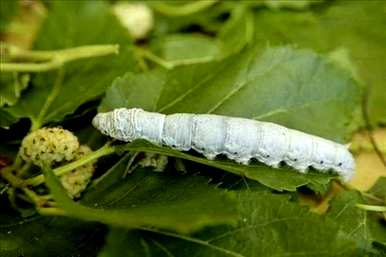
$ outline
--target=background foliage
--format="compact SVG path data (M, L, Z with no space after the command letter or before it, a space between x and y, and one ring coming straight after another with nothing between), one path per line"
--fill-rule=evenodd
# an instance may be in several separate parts
M23 1L1 1L1 31L2 48L11 43L26 48L55 51L67 48L101 44L118 44L120 53L66 62L58 69L38 73L20 72L0 72L0 168L9 165L15 158L20 142L30 129L60 125L75 132L82 143L97 149L108 139L91 127L91 118L99 111L106 111L121 107L136 107L168 114L177 112L212 113L270 121L343 143L349 142L353 133L368 126L361 116L361 102L368 102L370 126L381 127L386 123L386 92L384 84L386 71L385 1L289 1L208 1L200 2L146 1L154 14L154 28L146 40L135 41L112 13L113 1L34 1L27 7ZM60 215L39 215L33 206L22 204L17 199L18 194L5 179L0 179L0 256L97 256L102 257L133 256L384 256L386 249L385 212L373 212L358 208L358 204L384 206L386 201L386 179L382 176L367 193L342 184L335 175L315 172L300 174L289 168L273 169L258 163L245 166L222 160L210 161L192 152L184 153L140 141L120 145L114 155L99 159L96 174L92 184L78 202L70 199L50 169L44 169L45 182L58 206L64 212ZM169 156L169 164L164 172L156 173L150 168L137 168L127 175L134 153L150 152ZM36 36L28 26L23 29L21 17L32 13L39 28ZM7 52L2 53L1 63L9 62ZM43 172L35 167L30 170L34 176ZM35 189L44 191L44 185Z

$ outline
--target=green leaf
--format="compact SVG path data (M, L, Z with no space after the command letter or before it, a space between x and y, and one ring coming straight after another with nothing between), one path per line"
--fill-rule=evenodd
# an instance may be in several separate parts
M254 33L254 18L252 13L245 3L239 5L232 9L230 17L224 25L220 30L218 34L217 39L221 47L221 54L224 56L228 56L231 54L238 52L248 45L252 44Z
M19 1L17 0L5 0L0 2L0 32L2 32L6 30L7 26L13 17L17 14L19 7Z
M340 193L335 197L331 203L331 208L329 211L328 216L332 219L337 221L342 230L346 232L352 238L356 240L362 244L360 248L367 249L370 247L371 241L369 241L369 233L367 225L367 213L363 210L356 207L355 205L364 201L361 198L359 193L347 191Z
M165 60L175 65L184 64L204 62L218 58L222 58L238 52L252 42L254 34L254 19L251 11L246 4L241 4L229 9L231 9L231 16L220 29L216 38L210 38L210 37L198 34L169 34L154 40L152 44L153 50Z
M323 196L331 190L331 183L326 183L328 182L323 183L316 181L316 182L305 185L314 192L322 196Z
M353 111L359 102L359 87L347 72L337 68L328 61L308 50L298 50L287 47L280 48L269 48L260 54L257 49L251 49L221 61L179 67L169 71L158 71L135 75L130 73L114 81L112 87L107 90L106 95L100 107L100 111L104 111L119 107L141 107L151 111L156 111L168 114L177 112L198 113L212 113L270 121L334 140L341 141L348 136L347 123L351 120Z
M255 14L256 24L256 42L264 46L268 43L272 45L293 44L303 47L311 48L317 51L327 53L343 46L348 49L355 66L358 67L359 74L370 87L370 114L372 122L386 122L386 91L384 87L384 74L386 74L386 52L384 48L386 41L386 33L383 32L386 24L386 16L384 12L386 5L386 1L372 1L364 3L363 1L335 1L317 12L296 12L283 10L279 12L274 12L267 10L260 10Z
M193 156L179 151L164 147L159 147L151 144L145 141L140 140L128 144L122 147L121 150L126 151L151 152L192 161L220 169L257 181L266 186L279 191L287 190L288 191L296 191L297 188L304 185L312 185L317 188L323 187L327 183L336 176L329 174L324 174L317 172L310 172L307 174L302 174L291 169L284 167L279 169L275 169L262 165L243 165L228 161L213 161L203 158Z
M99 253L98 257L119 257L117 256L134 257L150 255L147 249L147 242L141 238L140 234L136 232L130 231L123 229L112 228L106 239L106 243L103 249ZM127 246L130 245L130 247Z
M14 257L23 256L28 257L55 256L61 257L76 256L94 256L99 249L103 239L104 231L103 226L95 223L87 223L68 218L60 217L45 217L37 215L26 218L21 218L15 213L5 208L5 204L2 200L2 205L0 213L0 256L5 257Z
M150 2L151 7L153 7L155 18L154 35L158 36L162 36L166 34L177 33L185 30L185 31L198 26L201 32L206 32L212 34L216 32L222 27L223 21L220 17L227 14L234 7L234 3L227 1L222 2L211 6L208 5L206 9L204 9L199 12L188 15L178 16L167 16L160 13L154 8L153 4L157 2Z
M261 257L268 256L316 256L320 257L335 256L345 256L349 257L362 256L359 246L339 229L334 222L311 212L288 199L288 195L278 195L267 192L244 192L239 192L239 203L242 217L237 227L224 226L206 229L196 234L192 238L168 232L149 229L125 232L121 230L113 229L108 236L107 243L99 257L115 257L120 256L116 249L120 249L128 256L140 256L144 255L155 256L198 256L202 257L231 256L240 257L245 256L252 257L257 256Z
M75 203L68 197L58 181L51 171L45 171L47 183L55 199L69 216L89 221L96 221L120 227L133 228L144 226L151 226L179 231L185 233L197 230L207 225L226 224L232 224L238 216L235 207L235 202L231 194L210 185L204 177L170 174L155 174L148 170L139 169L125 178L122 177L127 167L127 158L124 158L108 172L106 176L84 196L81 204Z
M0 108L0 127L3 128L9 128L10 125L17 121L17 119L11 115L2 108Z
M371 215L372 219L370 220L369 221L369 225L368 225L372 235L373 239L381 249L378 250L383 251L383 253L386 253L386 231L385 216L383 217L379 217L381 216L376 213L368 213L369 217ZM372 187L369 191L369 192L378 197L384 199L384 203L386 204L386 177L380 177Z
M16 103L21 94L22 91L27 87L29 80L29 76L28 74L24 74L20 76L16 73L1 73L0 76L0 81L1 85L0 90L0 107L6 106L6 105L10 106Z
M160 55L164 59L172 63L177 63L202 62L211 60L215 58L219 53L219 47L214 39L203 35L187 34L170 34L157 40L153 41L152 47L156 53Z
M102 0L97 2L81 1L71 1L69 2L57 0L51 2L47 19L44 22L35 42L35 49L44 50L52 50L89 44L105 44L109 43L124 44L130 44L130 37L124 28L120 26L118 20L112 15L109 3Z
M73 62L65 66L63 79L56 72L52 72L36 75L32 81L32 87L25 93L17 104L7 109L15 118L28 117L33 121L35 128L49 122L60 121L66 115L75 111L77 107L86 102L95 99L101 95L115 77L134 67L134 61L131 50L129 37L110 12L109 7L105 2L101 1L94 3L87 1L53 1L46 20L43 25L35 43L35 49L49 50L66 48L83 45L118 43L122 45L119 56L108 56Z
M372 242L373 240L373 245L376 249L381 248L385 251L386 251L386 228L384 216L382 219L379 214L373 213L368 213L368 218L367 225L370 232L371 238Z
M372 187L369 191L371 193L379 197L384 199L386 203L386 177L379 177L375 184Z
M187 112L202 113L213 113L272 121L293 128L321 136L342 141L347 134L346 124L350 119L359 97L359 88L347 73L337 68L322 58L307 50L296 50L289 48L275 48L266 50L263 54L258 54L256 50L249 50L221 61L180 67L170 71L158 70L138 75L131 73L115 80L111 88L109 88L99 110L105 111L120 107L141 107L150 111L157 111L165 113ZM297 187L304 185L311 184L320 190L329 182L332 176L324 174L314 173L303 175L286 168L278 170L263 166L243 166L235 164L208 161L198 158L193 160L248 177L277 190L284 190L295 191ZM185 159L193 157L173 151L158 149L166 154ZM154 147L147 147L146 151L154 151Z
M361 248L370 252L373 242L378 242L384 244L386 247L386 227L382 219L378 214L366 211L357 207L356 204L365 202L364 201L358 192L352 191L343 191L336 196L331 203L331 208L327 216L336 221L340 228L351 238L357 241Z

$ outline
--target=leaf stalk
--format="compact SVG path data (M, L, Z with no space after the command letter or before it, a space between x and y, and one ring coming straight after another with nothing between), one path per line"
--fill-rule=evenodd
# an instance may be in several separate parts
M356 204L357 207L364 210L368 211L381 212L386 212L386 206L370 205L360 204Z
M65 174L68 172L88 163L97 159L103 156L105 156L111 154L115 152L115 147L114 147L107 144L96 151L95 151L75 161L57 168L53 169L53 171L56 176L60 176ZM26 180L25 181L26 184L32 186L37 186L45 182L45 179L43 174L41 174Z
M164 15L171 16L184 16L193 14L204 10L210 7L215 4L219 0L208 0L204 1L197 1L178 6L172 5L165 3L160 2L152 3L151 5L155 11L156 11Z
M32 62L10 63L0 63L0 71L5 72L44 72L62 67L66 63L77 60L88 58L108 55L113 54L118 54L119 50L119 45L113 45L90 45L71 48L52 51L43 51L23 50L16 47L9 47L9 59L25 59ZM39 63L32 63L35 61L42 61Z

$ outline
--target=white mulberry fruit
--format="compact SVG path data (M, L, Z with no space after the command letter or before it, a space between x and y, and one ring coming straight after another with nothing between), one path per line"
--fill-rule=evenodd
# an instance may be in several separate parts
M52 166L56 163L64 161L69 161L74 159L76 151L79 147L79 143L77 137L71 132L67 130L60 128L42 128L32 132L25 137L22 142L20 152L22 159L26 161L31 162L39 166L45 165Z
M139 3L119 3L114 5L113 12L120 22L128 31L131 36L136 40L145 38L152 29L154 25L154 20L152 11L147 5Z
M72 198L79 198L81 194L87 187L95 170L94 162L90 162L68 172L60 177L61 182L63 186ZM77 160L93 151L87 146L81 145L77 151L75 155L75 160Z

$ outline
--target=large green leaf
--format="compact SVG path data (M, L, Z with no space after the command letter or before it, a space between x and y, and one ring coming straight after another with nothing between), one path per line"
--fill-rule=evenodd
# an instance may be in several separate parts
M320 257L341 256L354 257L363 255L359 245L340 229L335 222L324 217L309 212L307 208L301 207L296 203L289 201L288 195L278 195L267 192L251 192L245 191L239 193L239 203L242 217L237 228L224 226L207 229L196 234L192 238L168 232L152 230L140 231L142 230L126 232L122 230L113 229L107 239L107 244L101 252L100 257L118 257L120 252L115 249L119 249L128 256L140 256L144 255L153 256L198 256L203 257L230 256L239 257L246 256L250 257L257 256L261 257L268 256L316 256Z
M351 238L355 240L362 250L369 252L375 251L379 248L373 248L373 245L377 246L378 245L386 249L386 226L382 216L372 212L368 212L357 207L356 204L365 202L364 201L358 192L350 191L338 193L331 203L331 208L327 216L336 221L341 230Z
M2 109L0 109L0 127L3 128L8 128L8 126L15 122L17 119L13 116L6 112Z
M326 4L324 8L320 8L317 13L309 11L305 12L282 11L278 12L266 10L258 10L255 15L256 19L256 43L260 43L264 46L268 43L271 45L292 44L317 50L326 53L341 47L348 48L354 64L359 68L359 74L371 88L370 91L370 115L373 122L386 122L386 92L384 83L386 71L386 53L385 49L386 41L386 33L384 33L386 22L385 7L386 9L386 1L336 1L332 4Z
M118 78L108 90L99 111L105 111L120 107L141 107L147 110L168 113L183 112L206 113L214 113L273 121L286 126L333 139L342 140L347 134L346 126L358 101L359 93L359 88L347 73L340 70L322 58L309 51L286 48L267 49L263 54L258 54L257 50L249 50L221 61L180 67L170 71L158 70L149 73L139 74L127 73L124 77ZM306 175L302 175L285 168L277 170L262 166L242 166L234 164L206 161L198 158L194 160L254 179L268 186L278 190L288 190L293 191L301 185L311 184L320 188L330 180L331 176L311 173ZM186 155L180 155L174 151L165 150L164 154L176 156L183 158L191 158ZM153 147L147 147L146 151L154 151Z
M217 39L221 47L221 53L223 56L227 56L233 53L237 53L247 45L252 43L254 35L254 18L252 13L245 3L243 3L236 6L232 9L230 17L221 29L217 35Z
M50 2L48 16L43 24L35 42L35 49L44 50L52 50L88 44L104 44L109 43L130 44L130 38L125 29L119 25L118 20L112 15L109 3L103 0L97 2L83 1L64 1L56 0Z
M369 216L370 214L372 218L373 219L369 220L368 226L370 231L371 231L371 235L374 241L381 247L382 247L383 251L386 252L386 223L385 216L381 217L383 216L376 214L372 213L368 213ZM369 192L378 197L384 200L384 204L386 205L386 177L380 177L377 181L372 187L369 191ZM379 205L379 202L377 202L377 205Z
M18 0L6 0L0 2L0 32L2 32L6 30L7 26L13 17L18 14L19 4L20 4Z
M155 17L154 32L153 34L157 36L162 36L166 34L177 33L183 31L197 30L197 27L199 27L201 32L206 32L212 34L218 31L222 27L224 19L221 19L221 16L226 15L234 7L234 3L230 1L224 1L221 3L213 5L207 5L207 7L199 11L194 13L177 16L168 16L158 11L158 7L153 6L161 3L154 1L147 1L153 9ZM176 0L171 2L175 4ZM178 1L179 4L182 1Z
M225 57L238 52L253 41L254 33L254 19L251 11L246 3L239 3L233 6L234 3L229 2L220 4L224 10L230 9L230 17L219 30L216 38L202 35L192 34L170 34L155 40L152 45L155 50L160 53L163 58L172 63L177 64L195 63L208 61L212 59Z
M153 41L152 43L152 47L154 51L167 61L174 63L181 63L202 62L211 60L215 58L219 53L219 47L213 38L208 37L203 35L185 34L171 34Z
M148 248L148 243L141 237L140 233L123 229L112 228L106 239L106 242L103 250L99 253L98 257L116 257L120 256L131 257L145 256L150 254L148 250L145 250L145 248ZM154 257L156 255L152 253L150 256ZM168 256L174 256L176 255L170 254ZM166 250L165 255L167 251Z
M331 203L331 208L329 211L328 215L331 219L335 220L342 230L353 239L357 240L361 248L367 250L370 248L372 242L368 226L367 213L363 210L356 207L356 203L362 203L363 201L360 196L359 193L355 192L348 191L340 193L335 197Z
M130 48L131 43L125 31L110 13L109 6L103 1L92 2L88 1L53 1L48 17L44 23L35 43L35 49L44 50L52 50L84 45L114 43L121 44L120 54L116 56L99 57L70 63L64 67L64 76L61 80L55 71L37 75L33 78L32 87L23 94L21 100L7 111L16 118L27 117L38 125L54 121L60 121L64 116L73 112L82 104L101 95L115 77L134 67L134 62Z
M227 161L214 161L203 158L197 157L168 148L155 146L145 141L136 141L122 147L122 150L126 150L142 152L151 152L183 159L196 162L233 173L257 181L266 186L279 191L287 190L288 191L296 191L297 188L304 185L308 185L319 188L329 183L335 176L331 174L324 174L317 172L310 172L307 174L302 174L286 167L275 169L262 165L243 165Z
M321 57L308 50L298 50L286 47L280 48L268 48L261 54L255 49L251 49L221 61L179 67L170 71L158 71L137 75L130 73L114 81L100 107L100 111L104 111L119 107L141 107L151 111L159 111L167 114L179 112L198 113L213 113L225 115L272 121L289 127L335 140L342 141L347 135L347 125L352 117L353 110L357 106L359 99L359 88L350 75L342 71Z
M371 193L379 197L384 199L386 203L386 177L379 177L375 184L372 187L369 191Z
M54 256L58 257L79 256L94 256L99 249L102 241L105 230L101 225L94 223L87 223L68 218L60 217L44 217L38 215L26 218L20 218L17 214L4 207L4 201L2 201L2 206L0 212L0 256L5 257L17 257L22 256L29 257Z
M208 185L208 180L202 177L173 174L157 174L147 170L139 169L125 178L122 177L127 167L127 158L124 158L108 172L106 176L87 193L82 200L81 204L75 203L68 197L58 181L50 171L46 173L47 183L56 201L64 209L68 216L90 221L96 221L120 227L133 228L144 226L149 226L175 230L184 233L193 231L208 225L225 224L234 223L238 216L235 201L231 194L216 188L212 185Z
M1 73L0 76L0 81L1 85L0 90L0 108L6 105L10 106L11 105L15 104L20 96L22 91L27 87L29 79L29 75L25 74L20 76L16 73Z

